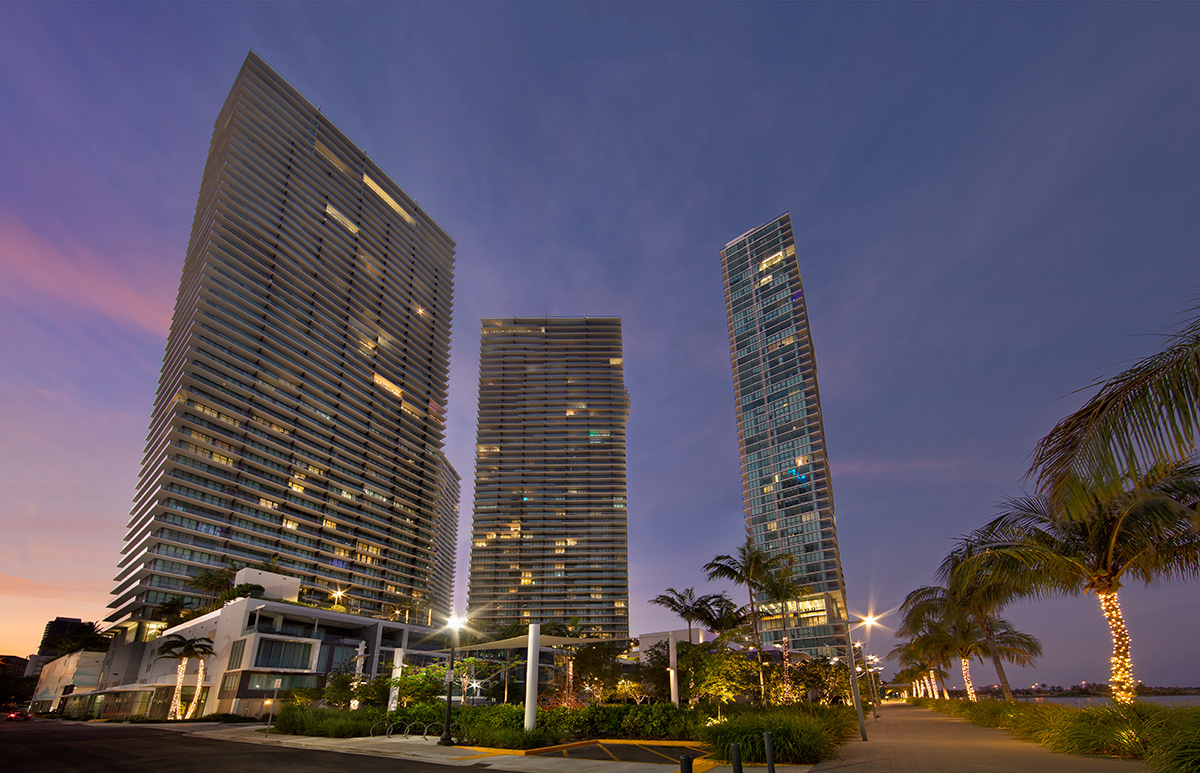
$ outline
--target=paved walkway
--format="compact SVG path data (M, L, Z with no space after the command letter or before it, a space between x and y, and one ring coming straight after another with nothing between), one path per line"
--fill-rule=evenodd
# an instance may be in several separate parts
M1143 773L1146 769L1140 761L1075 756L1051 752L1036 744L1018 740L998 729L984 728L929 710L903 704L892 703L880 706L878 719L867 718L868 743L857 739L844 745L838 759L825 761L811 768L812 773L997 773Z
M811 766L775 765L778 773L1032 773L1145 773L1144 765L1139 761L1073 756L1051 752L1035 744L1017 740L998 729L982 728L932 711L903 704L886 704L879 709L879 719L867 718L868 743L856 740L843 745L839 758ZM520 752L437 746L435 738L321 738L277 735L263 736L262 725L220 725L192 730L199 737L419 760L447 765L529 773L668 773L679 770L678 756L689 752L683 745L675 749L648 744L655 747L647 759L657 757L657 762L619 762L611 751L593 756L582 749L555 754L525 755ZM727 773L731 768L705 759L695 760L694 773ZM765 771L764 766L745 766L748 771Z

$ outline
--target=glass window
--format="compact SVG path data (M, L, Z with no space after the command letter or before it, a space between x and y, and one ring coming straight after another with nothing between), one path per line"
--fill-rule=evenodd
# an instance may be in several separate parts
M256 667L305 669L310 667L311 657L311 643L292 642L269 639L264 639L259 642L258 652L255 662Z
M241 639L234 642L231 648L227 668L227 670L241 669L246 639Z

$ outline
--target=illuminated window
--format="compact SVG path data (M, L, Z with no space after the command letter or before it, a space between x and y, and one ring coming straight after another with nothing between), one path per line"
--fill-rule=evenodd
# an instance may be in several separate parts
M289 488L297 492L303 492L306 488L302 485L294 481L289 481L288 484Z
M350 558L351 552L348 548L336 547L333 550L334 554L340 557Z
M373 378L375 384L380 386L398 398L403 398L403 393L401 389L393 383L376 372Z
M323 518L322 523L322 527L332 530L337 530L337 523L329 518Z
M350 168L319 140L314 143L315 149L334 166L346 174L351 174Z
M363 178L364 183L391 208L398 214L411 226L415 225L415 219L372 179L364 173Z
M345 215L330 204L327 204L326 213L353 234L357 234L360 230L358 226Z
M267 508L274 509L279 509L279 504L275 502L265 498L259 498L259 505Z
M299 527L299 522L289 519L285 518L281 521L284 528L292 530L297 530Z

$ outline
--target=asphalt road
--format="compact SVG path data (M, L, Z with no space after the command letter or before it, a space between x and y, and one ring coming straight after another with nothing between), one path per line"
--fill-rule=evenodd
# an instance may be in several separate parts
M0 769L8 773L108 772L153 773L160 770L172 773L313 773L329 771L363 773L446 773L456 768L426 762L216 740L150 727L102 723L80 724L36 720L29 722L0 722Z

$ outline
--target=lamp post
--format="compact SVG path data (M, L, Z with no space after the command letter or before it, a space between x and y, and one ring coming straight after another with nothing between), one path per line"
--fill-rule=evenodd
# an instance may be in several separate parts
M455 651L457 644L459 627L464 623L463 619L452 615L447 621L447 629L450 633L450 645L449 662L446 674L446 702L444 714L443 733L437 743L444 746L453 746L454 744L451 732L451 715L452 691L454 680L454 667Z

